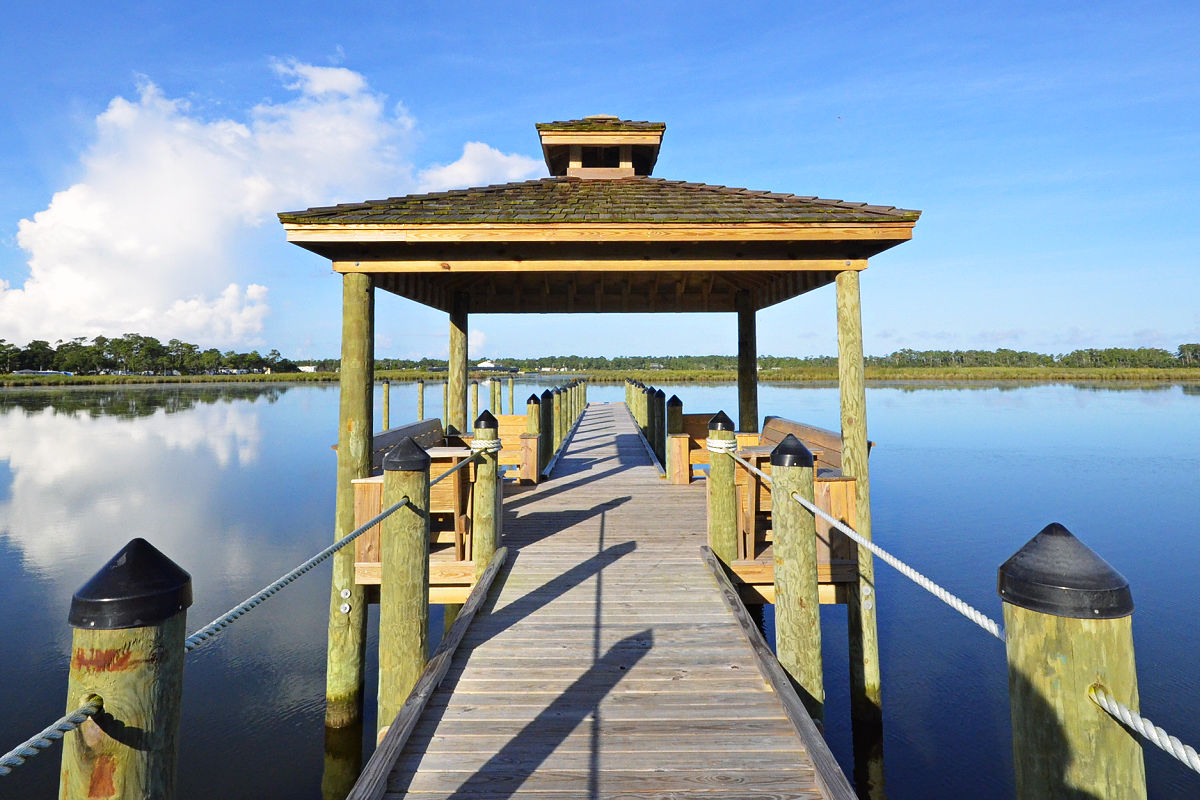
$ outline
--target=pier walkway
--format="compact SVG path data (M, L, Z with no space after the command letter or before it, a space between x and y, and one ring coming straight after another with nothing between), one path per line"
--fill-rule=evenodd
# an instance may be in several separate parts
M587 408L550 481L506 495L503 539L510 558L486 608L472 623L441 687L434 693L392 771L386 796L443 797L822 797L808 752L756 664L752 649L699 552L707 537L704 486L679 487L660 480L623 403L592 404Z

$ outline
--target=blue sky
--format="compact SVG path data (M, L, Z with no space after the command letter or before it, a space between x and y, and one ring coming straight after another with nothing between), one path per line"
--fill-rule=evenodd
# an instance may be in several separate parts
M1095 346L1175 346L1200 339L1200 232L1193 201L1200 178L1200 6L1194 3L417 3L286 4L24 3L7 12L0 33L0 63L8 76L0 102L0 337L16 342L131 331L238 349L275 347L294 358L337 354L341 285L323 260L286 243L274 211L544 175L533 123L600 113L667 122L656 176L917 208L924 212L911 241L877 257L863 277L865 349L1009 347L1055 352ZM473 319L472 355L732 353L737 348L733 315L480 316ZM828 287L759 313L759 352L791 356L834 352L834 296ZM445 315L383 294L377 303L379 356L444 355Z

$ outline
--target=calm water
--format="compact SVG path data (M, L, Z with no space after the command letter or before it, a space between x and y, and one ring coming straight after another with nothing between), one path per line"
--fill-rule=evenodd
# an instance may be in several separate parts
M144 536L193 575L195 599L187 627L195 629L322 547L330 540L337 396L335 387L86 389L0 391L0 602L7 613L0 625L0 752L63 713L70 632L65 619L72 592L132 536ZM1187 743L1200 744L1200 723L1192 690L1200 676L1200 624L1195 619L1200 559L1200 387L875 387L868 391L875 540L989 614L999 616L995 568L1049 521L1061 522L1124 573L1133 587L1142 708ZM190 657L186 667L180 778L184 797L319 797L324 757L323 674L329 567L322 566ZM886 781L889 798L1012 797L1010 741L1003 646L882 565L877 565L884 692ZM824 607L828 737L836 754L849 767L844 607ZM838 428L836 388L763 386L759 397L762 411ZM54 796L60 755L56 747L0 781L0 797ZM1147 750L1151 797L1178 798L1200 796L1200 777ZM684 399L686 411L737 411L734 386L664 386ZM415 418L414 389L393 385L392 421ZM622 387L593 387L591 400L621 400ZM439 413L440 391L429 391L426 415ZM536 387L518 385L518 399Z

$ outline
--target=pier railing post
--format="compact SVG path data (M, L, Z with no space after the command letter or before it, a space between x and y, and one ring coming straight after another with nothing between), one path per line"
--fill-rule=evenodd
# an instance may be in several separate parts
M654 392L654 437L653 446L660 464L665 468L666 456L665 452L666 430L666 404L665 392L660 388Z
M500 488L498 476L498 453L490 449L490 443L498 441L498 421L490 412L484 411L475 421L472 448L477 454L473 492L473 507L471 534L472 550L476 580L485 571L498 545L498 525L500 514Z
M687 485L690 481L689 459L688 455L689 437L683 432L683 402L677 395L672 395L665 405L666 427L666 443L667 463L665 467L671 483L677 485Z
M388 508L407 496L410 503L381 522L380 535L381 568L379 629L378 736L382 736L395 717L424 668L428 658L429 512L430 456L410 437L405 437L384 456L383 508Z
M1142 746L1135 736L1089 699L1088 688L1098 683L1125 705L1136 710L1139 706L1132 636L1133 603L1127 580L1059 523L1048 525L999 568L998 582L1004 613L1017 794L1018 800L1063 800L1087 797L1142 799L1147 798Z
M548 464L553 452L553 393L547 388L540 394L540 416L539 469L544 470Z
M68 621L74 627L66 707L72 712L94 695L101 697L103 710L64 737L59 796L65 800L81 800L98 796L174 798L182 685L186 611L193 599L190 575L140 537L131 541L73 595Z
M737 558L737 505L732 452L709 452L710 466L707 482L708 544L716 556L728 565ZM723 411L719 411L708 423L708 440L735 443L736 439L733 422Z
M555 387L554 392L554 403L553 407L554 423L554 451L557 452L561 446L564 436L564 424L566 409L565 410L566 402L563 391L561 387Z
M419 421L425 419L425 384L424 380L420 379L417 382L417 420Z
M814 463L812 453L790 432L771 452L772 525L774 534L775 590L777 653L780 663L797 684L810 716L819 721L823 719L824 698L815 517L791 498L793 491L812 503L814 499Z
M382 430L388 430L390 427L390 381L384 380L382 383Z

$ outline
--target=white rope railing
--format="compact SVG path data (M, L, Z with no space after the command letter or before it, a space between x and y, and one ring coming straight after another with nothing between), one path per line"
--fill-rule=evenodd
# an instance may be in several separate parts
M1093 684L1088 691L1089 698L1113 718L1136 732L1146 740L1158 747L1194 771L1200 773L1200 756L1194 748L1184 744L1176 737L1170 734L1147 718L1129 708L1117 700L1100 684Z
M85 720L98 714L103 709L103 701L99 696L93 695L82 706L64 716L42 731L0 757L0 776L8 776L14 767L23 765L28 759L37 755L63 738L64 734L78 728Z

